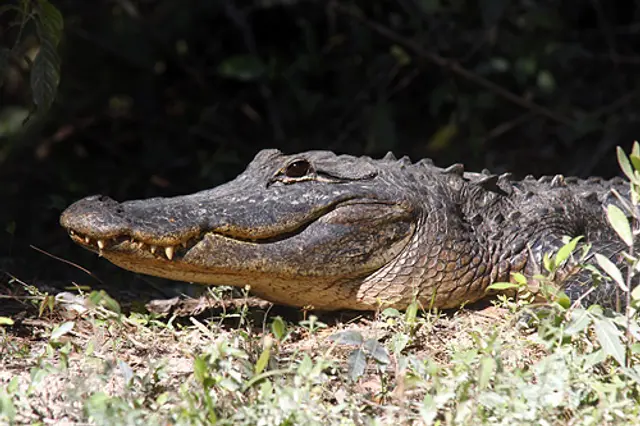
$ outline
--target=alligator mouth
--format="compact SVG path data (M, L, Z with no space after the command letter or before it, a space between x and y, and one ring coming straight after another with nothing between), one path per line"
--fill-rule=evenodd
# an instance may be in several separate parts
M214 235L239 242L258 245L280 242L299 235L315 222L324 216L339 208L355 204L362 204L381 203L376 200L358 200L349 199L336 203L319 210L294 227L284 227L281 232L271 232L262 236L250 237L241 230L204 230L190 236L186 240L170 245L164 245L138 239L132 235L127 233L119 235L99 237L87 235L70 228L67 231L72 240L83 247L102 255L111 252L116 252L149 255L161 260L177 260L182 258L195 246L205 239L206 235Z
M177 256L181 257L204 238L207 233L206 231L181 243L174 245L164 246L146 243L135 239L134 237L126 235L102 238L92 238L86 235L83 235L73 230L69 230L68 232L72 240L78 244L92 251L102 254L106 251L113 250L117 248L122 251L148 252L149 254L158 258L172 260Z

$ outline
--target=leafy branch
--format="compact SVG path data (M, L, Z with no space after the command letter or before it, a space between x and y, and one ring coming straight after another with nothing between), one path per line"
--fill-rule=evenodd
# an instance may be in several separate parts
M0 47L0 87L2 87L4 79L11 63L21 64L25 62L29 69L31 90L34 109L42 113L49 110L56 96L60 78L60 58L58 54L58 46L62 37L64 25L62 16L59 10L47 0L18 0L16 4L10 4L0 8L0 15L12 12L14 16L7 28L19 27L11 48L5 47ZM27 35L32 27L39 42L38 50L33 60L23 53Z

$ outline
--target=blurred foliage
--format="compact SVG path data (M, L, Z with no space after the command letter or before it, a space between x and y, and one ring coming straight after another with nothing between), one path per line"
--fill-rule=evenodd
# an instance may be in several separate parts
M276 147L289 152L314 148L377 156L389 150L414 158L434 157L439 165L462 160L470 170L488 167L498 172L508 169L517 173L613 174L617 172L613 150L616 145L628 146L640 134L637 113L640 102L640 7L635 1L467 0L192 0L185 2L166 0L49 0L64 16L64 30L58 48L61 58L60 86L53 108L21 125L35 103L47 107L46 97L38 99L32 77L37 61L6 60L14 45L36 59L53 50L38 28L44 0L5 0L0 20L0 67L4 72L0 101L0 228L11 229L0 242L0 255L15 257L31 243L63 255L71 247L56 221L61 209L74 200L93 193L107 193L117 199L178 194L205 188L234 177L260 148ZM44 87L52 93L55 89L52 77ZM27 16L27 25L14 25Z
M8 74L12 65L22 68L30 77L30 88L32 96L33 109L43 113L47 112L55 98L60 78L60 59L57 52L57 47L62 36L63 20L59 11L47 0L20 0L0 7L0 15L7 14L11 16L7 26L18 28L11 47L0 47L0 87L2 87L5 78ZM17 131L16 118L21 116L14 110L7 113L14 116L5 118L3 132ZM37 40L37 46L30 42L33 37Z

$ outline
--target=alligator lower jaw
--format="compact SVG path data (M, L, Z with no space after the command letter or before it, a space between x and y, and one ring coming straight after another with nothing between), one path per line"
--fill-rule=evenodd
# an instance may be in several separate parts
M84 235L72 230L68 230L69 234L72 240L81 246L102 255L106 251L116 248L121 252L125 252L141 254L146 254L161 259L173 260L176 255L182 255L198 243L203 239L203 235L199 235L175 245L157 245L135 240L133 237L125 235L98 239Z
M69 234L73 241L85 248L96 253L123 268L134 272L153 275L180 281L208 284L214 284L217 280L212 280L212 276L219 278L224 275L224 285L244 286L254 278L250 274L246 274L241 271L225 270L218 270L212 273L208 268L183 261L184 257L192 248L205 239L207 235L216 233L203 233L197 237L193 237L182 243L170 246L155 245L136 240L129 236L120 236L101 239L97 239L82 235L70 229Z

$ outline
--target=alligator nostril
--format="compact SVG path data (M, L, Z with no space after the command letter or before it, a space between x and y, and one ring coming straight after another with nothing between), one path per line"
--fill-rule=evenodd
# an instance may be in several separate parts
M101 195L98 197L98 201L102 202L106 202L110 200L109 196Z

